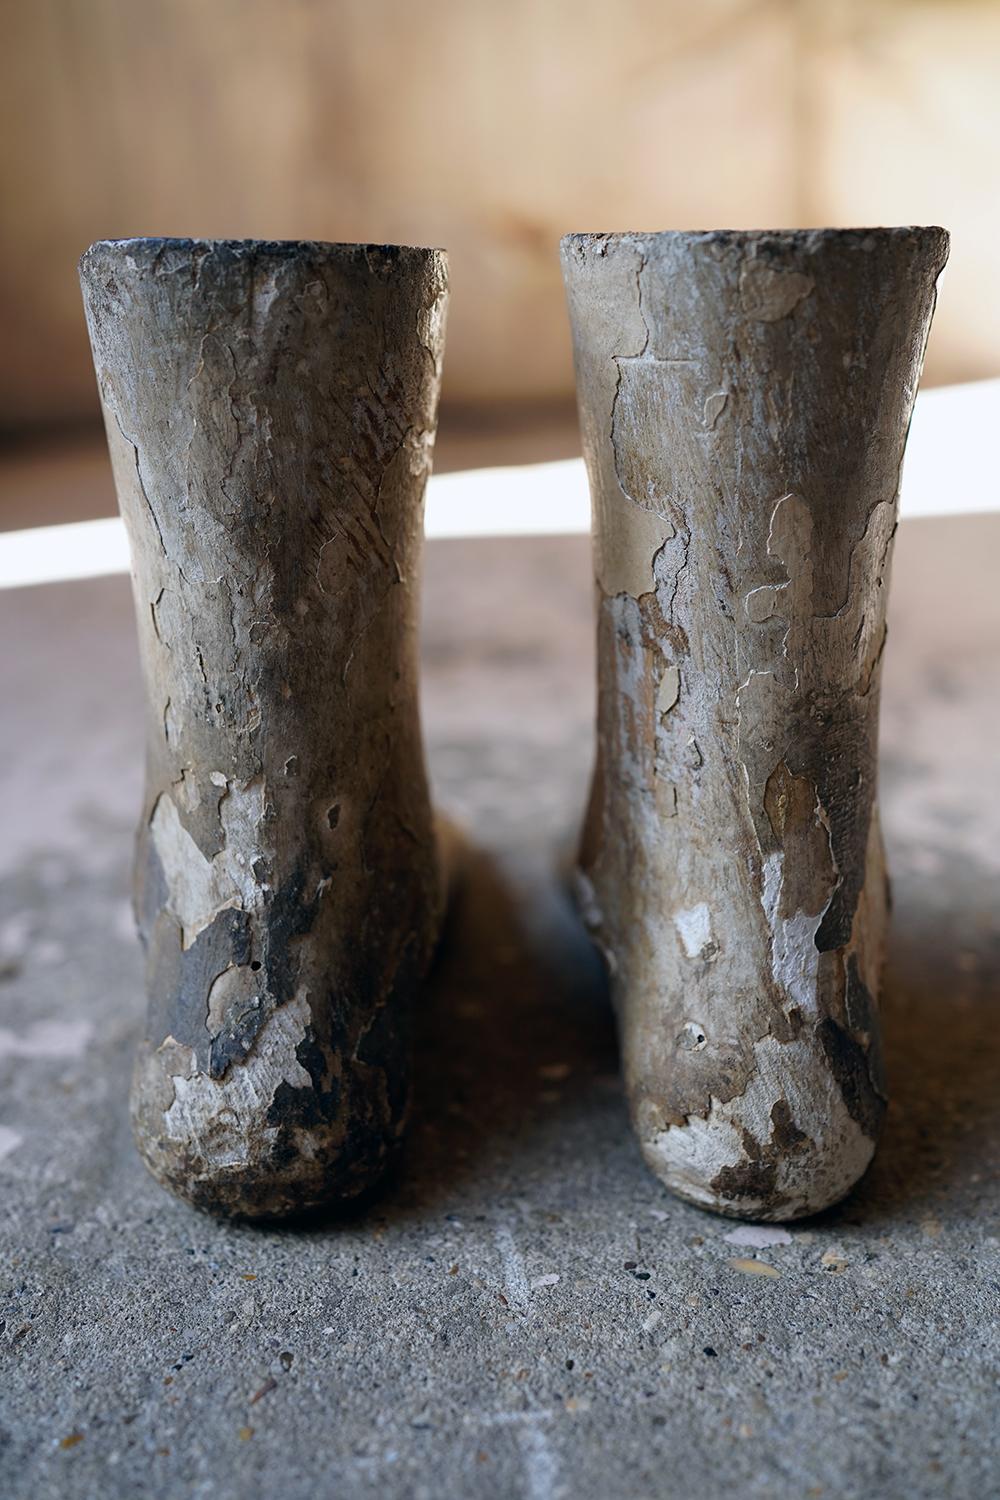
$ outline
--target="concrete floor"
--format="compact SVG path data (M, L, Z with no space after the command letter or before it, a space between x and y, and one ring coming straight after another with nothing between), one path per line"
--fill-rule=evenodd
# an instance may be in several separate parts
M850 1201L814 1222L760 1236L671 1200L645 1170L627 1127L602 976L565 903L559 877L581 809L591 749L590 595L585 541L435 543L428 552L425 705L433 774L441 803L463 820L476 845L420 1026L417 1115L403 1172L376 1204L347 1222L270 1231L216 1224L165 1196L145 1174L131 1147L125 1110L130 1058L141 1024L141 967L127 903L128 864L141 765L138 680L126 579L0 593L4 717L0 763L0 1493L8 1500L90 1497L523 1498L987 1497L1000 1494L997 1381L1000 1280L997 1173L1000 1132L1000 596L996 584L1000 518L906 522L898 538L884 714L883 807L896 894L886 1010L893 1105L876 1165Z

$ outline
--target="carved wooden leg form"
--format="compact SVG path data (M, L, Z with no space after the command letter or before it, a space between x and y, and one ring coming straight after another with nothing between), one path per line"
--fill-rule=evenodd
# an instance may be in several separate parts
M202 1208L248 1216L280 1215L359 1194L383 1172L401 1135L408 1102L408 1011L429 962L443 912L442 878L423 762L417 698L417 613L423 494L435 428L447 284L445 256L433 250L289 242L132 240L96 243L81 260L81 278L119 498L130 540L147 713L147 784L137 849L136 905L148 963L149 1026L132 1085L132 1115L139 1150L157 1179Z
M844 1195L870 1163L885 1107L877 1001L888 905L876 801L876 742L889 565L904 444L948 236L936 227L881 230L570 236L563 244L584 445L592 493L598 613L599 696L597 761L580 862L580 904L610 964L633 1121L650 1166L679 1195L725 1214L786 1220L821 1210Z

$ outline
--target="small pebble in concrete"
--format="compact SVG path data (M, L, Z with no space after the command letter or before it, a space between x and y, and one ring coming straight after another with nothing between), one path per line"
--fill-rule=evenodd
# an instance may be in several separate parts
M780 1271L775 1267L765 1262L752 1258L732 1258L726 1262L731 1269L746 1275L774 1279L780 1277Z

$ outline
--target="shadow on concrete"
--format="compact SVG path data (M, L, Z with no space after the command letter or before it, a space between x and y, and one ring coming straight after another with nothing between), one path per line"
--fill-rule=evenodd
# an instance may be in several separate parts
M382 1204L387 1214L425 1209L476 1179L485 1169L516 1184L521 1158L530 1154L532 1132L575 1119L592 1108L595 1093L620 1099L617 1046L604 969L549 865L510 874L496 858L474 849L467 851L467 862L425 1008L417 1023L414 1120L398 1192ZM620 1126L627 1129L623 1102Z
M368 1220L384 1224L440 1211L485 1177L512 1193L532 1166L538 1138L563 1127L598 1151L630 1133L619 1080L617 1046L604 969L550 864L510 872L501 860L475 848L465 850L465 867L416 1031L414 1116L402 1158L380 1187L345 1210L286 1223L294 1233ZM992 933L983 887L970 872L949 871L945 884L902 881L897 894L885 988L884 1023L891 1102L879 1151L866 1179L842 1203L807 1223L831 1229L840 1223L888 1232L904 1218L924 1219L933 1230L935 1204L947 1194L968 1193L970 1204L994 1190L981 1174L984 1141L1000 1142L1000 946ZM964 919L956 921L956 885L964 880Z
M567 889L553 874L551 862L539 859L537 869L506 870L498 858L466 844L441 947L415 1027L413 1118L400 1159L379 1186L350 1205L267 1225L268 1232L329 1232L341 1225L384 1224L440 1211L486 1176L515 1190L534 1148L534 1135L613 1108L621 1133L629 1130L619 1082L617 1043L603 965L574 912Z
M1000 1149L1000 944L995 929L998 889L975 868L954 863L933 879L902 878L897 882L883 1002L883 1019L890 1104L876 1160L858 1189L842 1204L820 1218L826 1224L845 1222L890 1233L903 1217L925 1220L930 1238L935 1237L936 1210L948 1196L953 1214L956 1197L973 1213L977 1203L995 1202L996 1183L982 1167Z

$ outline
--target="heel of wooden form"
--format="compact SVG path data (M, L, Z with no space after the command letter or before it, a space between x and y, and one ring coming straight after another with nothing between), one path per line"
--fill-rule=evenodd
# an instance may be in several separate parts
M147 955L148 1025L132 1088L132 1117L138 1149L157 1180L203 1209L255 1218L299 1212L366 1191L391 1162L405 1124L409 1094L409 1017L440 929L445 895L424 769L417 700L417 596L424 492L435 426L446 294L446 265L441 252L388 247L171 240L98 243L82 259L81 277L121 508L129 534L147 713L147 786L136 859L136 908Z
M599 672L597 765L580 860L581 908L609 961L634 1124L647 1162L676 1193L718 1213L787 1220L819 1211L846 1194L871 1162L885 1106L877 1004L886 926L886 883L876 804L879 688L891 548L905 438L948 236L938 229L571 236L563 244L583 438L593 500Z

